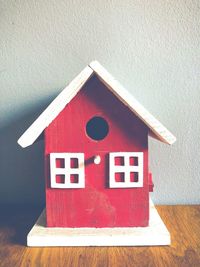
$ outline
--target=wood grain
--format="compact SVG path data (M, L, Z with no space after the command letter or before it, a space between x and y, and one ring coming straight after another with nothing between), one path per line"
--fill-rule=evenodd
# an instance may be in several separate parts
M195 267L200 266L200 205L192 206L157 206L158 211L169 230L172 238L172 245L169 247L139 247L135 248L129 247L81 247L75 248L68 247L62 248L27 248L25 245L27 232L29 231L35 220L40 213L42 209L30 209L30 207L21 209L8 207L1 207L0 234L0 267L18 266L23 267L31 266L32 267L71 266L75 267L80 266L104 267L109 266L121 267L136 266L150 266L155 267L166 266Z

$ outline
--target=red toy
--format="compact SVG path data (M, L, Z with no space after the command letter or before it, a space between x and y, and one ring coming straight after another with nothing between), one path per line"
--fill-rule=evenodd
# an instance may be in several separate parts
M123 227L148 226L149 220L149 191L153 190L152 177L149 170L148 151L148 135L168 144L172 144L175 140L174 136L143 107L96 61L85 68L57 97L28 129L18 141L23 148L32 144L44 130L45 136L46 201L47 227L95 227L99 228L106 227Z

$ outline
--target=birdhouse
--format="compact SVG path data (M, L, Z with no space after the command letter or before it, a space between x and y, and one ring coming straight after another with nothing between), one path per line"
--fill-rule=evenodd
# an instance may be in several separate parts
M149 227L149 194L153 189L152 175L149 168L149 156L148 139L149 135L164 143L171 144L175 142L175 137L154 117L125 89L96 61L89 64L52 102L19 139L18 143L23 147L31 146L44 131L45 156L46 224L46 228L77 228L104 229L144 227Z

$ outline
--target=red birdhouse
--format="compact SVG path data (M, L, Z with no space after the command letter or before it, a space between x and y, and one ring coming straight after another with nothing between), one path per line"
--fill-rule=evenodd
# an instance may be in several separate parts
M175 142L175 137L156 119L142 106L137 102L133 96L118 83L99 63L95 61L88 65L55 99L21 137L17 142L23 147L29 146L44 132L45 151L46 209L47 227L56 227L79 228L86 227L103 228L148 226L149 220L149 191L153 190L152 176L149 170L148 149L148 135L168 144Z

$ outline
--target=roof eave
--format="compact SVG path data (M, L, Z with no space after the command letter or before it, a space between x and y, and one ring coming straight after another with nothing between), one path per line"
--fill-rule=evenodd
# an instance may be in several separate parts
M95 72L88 66L87 65L79 74L79 75L74 78L61 92L49 105L33 123L23 134L19 139L18 142L19 145L24 148L29 146L32 145L39 136L44 130L58 115L71 100L72 100L82 87L93 74Z
M125 105L138 117L142 120L144 124L148 127L153 134L153 137L159 140L160 141L170 145L174 143L176 141L176 137L163 125L152 115L130 94L130 92L125 89L113 76L108 73L106 69L104 69L97 61L93 61L88 65L92 68L94 72L109 90Z

